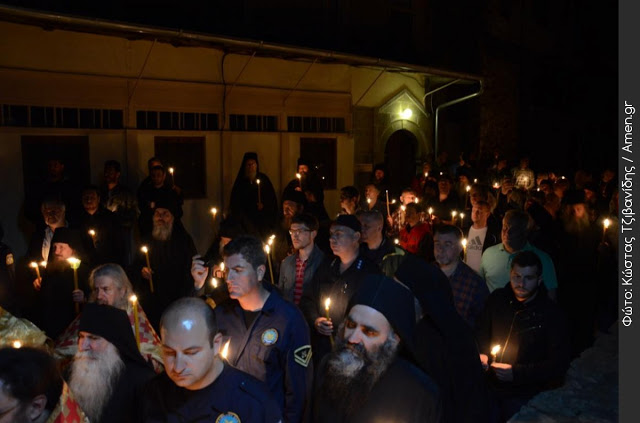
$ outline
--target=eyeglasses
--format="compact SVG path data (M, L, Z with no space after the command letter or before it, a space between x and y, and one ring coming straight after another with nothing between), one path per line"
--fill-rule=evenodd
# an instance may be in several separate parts
M289 230L289 234L292 236L298 236L302 234L304 232L311 232L311 230L307 229L297 229L293 230Z

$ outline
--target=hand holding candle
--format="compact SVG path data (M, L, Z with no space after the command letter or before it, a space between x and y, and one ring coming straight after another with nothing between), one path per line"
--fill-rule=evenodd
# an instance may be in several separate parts
M38 280L41 281L41 277L39 269L39 266L37 262L34 261L30 263L29 266L35 270L36 274Z
M325 315L327 319L327 320L331 321L330 314L330 308L331 300L328 296L325 300L324 304L325 308ZM329 335L332 348L333 348L334 342L333 335Z
M154 292L152 274L152 270L150 265L150 261L148 252L148 248L145 244L145 246L142 246L141 250L145 255L146 263L147 267L149 270L149 278L150 292L152 293Z
M497 354L500 352L501 348L501 346L499 345L494 345L492 348L491 352L492 360L493 363L497 362L496 357L497 359Z
M140 349L140 334L139 319L137 301L137 296L132 294L129 298L130 303L131 301L133 311L134 319L134 327L136 343L139 351Z

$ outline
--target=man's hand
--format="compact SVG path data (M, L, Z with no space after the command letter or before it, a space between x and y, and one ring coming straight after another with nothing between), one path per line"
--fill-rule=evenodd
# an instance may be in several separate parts
M479 354L479 357L484 371L488 370L489 366L489 360L487 355L485 354Z
M36 291L40 291L42 282L42 278L35 278L33 282L33 286Z
M317 332L325 336L331 336L333 332L333 322L325 317L320 317L316 319L314 326L316 328Z
M392 216L387 216L386 219L389 226L389 227L393 227L393 220Z
M191 274L194 281L194 288L199 291L204 286L209 269L203 264L205 264L200 255L195 255L192 259Z
M141 274L144 279L150 280L152 277L152 271L151 269L147 267L143 267L141 271Z
M72 297L73 301L77 303L81 303L85 302L85 296L83 291L79 289L72 291Z
M492 363L491 366L495 373L498 380L506 382L513 382L513 372L511 364L503 363Z

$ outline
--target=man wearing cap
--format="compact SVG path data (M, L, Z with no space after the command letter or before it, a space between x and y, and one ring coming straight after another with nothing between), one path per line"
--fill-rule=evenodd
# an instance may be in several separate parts
M226 282L231 300L216 307L215 312L220 331L225 340L230 342L228 360L231 365L265 382L281 410L285 422L303 422L310 405L313 366L311 361L312 353L309 337L309 329L301 312L291 303L283 299L279 293L269 285L262 283L266 268L266 257L261 241L251 236L242 236L234 239L224 247L224 261L227 272Z
M336 258L327 258L319 268L311 283L304 290L300 306L311 329L314 355L317 364L321 358L331 350L331 340L334 335L334 331L341 323L347 310L348 302L353 294L360 286L365 275L369 273L380 273L379 267L360 256L360 245L362 229L359 220L354 215L340 215L333 223L330 229L330 247ZM329 309L326 308L326 300L330 300Z
M80 319L79 330L78 351L74 359L69 380L69 386L80 406L92 422L131 422L138 421L136 417L143 386L153 377L154 372L139 353L127 315L124 311L105 305L87 304Z
M183 298L171 304L164 312L161 321L161 333L163 345L163 356L166 372L155 377L146 387L141 408L141 421L146 423L180 421L239 422L254 422L277 423L281 421L281 411L269 392L266 385L248 374L229 365L221 356L224 342L218 326L214 311L202 299L192 298Z
M154 205L153 226L150 240L146 243L150 265L150 269L147 265L145 255L139 251L137 261L134 271L135 280L139 281L136 290L153 326L157 328L162 311L173 301L183 296L187 296L192 292L193 284L190 273L192 258L196 253L196 249L192 239L178 219L178 206L175 196L169 195L158 197ZM153 292L150 291L153 283Z
M420 367L437 383L441 393L443 409L443 421L477 423L488 421L488 397L474 337L471 329L453 307L451 286L445 274L435 266L413 255L408 255L397 270L394 278L409 288L419 303L418 321L414 332L415 354L416 360Z
M441 403L437 386L429 377L411 362L413 355L412 337L415 325L414 297L406 287L383 275L369 275L364 278L363 286L355 293L350 302L347 316L341 325L336 337L335 350L325 358L318 373L317 396L314 406L314 421L319 423L334 422L364 423L379 421L402 423L442 422Z
M80 232L64 227L56 229L52 239L52 254L45 270L41 271L42 281L39 296L40 327L45 331L50 338L55 339L69 324L76 317L75 304L82 304L90 291L87 283L90 267L86 262L82 247L81 236ZM78 289L74 288L74 272L68 260L73 257L81 260L77 273Z

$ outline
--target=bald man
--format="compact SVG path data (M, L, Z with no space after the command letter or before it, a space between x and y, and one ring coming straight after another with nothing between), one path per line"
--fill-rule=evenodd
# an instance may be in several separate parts
M203 421L256 422L274 423L282 420L279 406L272 398L267 388L263 383L249 375L228 365L220 356L223 340L222 336L219 332L215 314L211 308L200 298L183 298L174 302L164 311L160 323L163 357L166 372L155 377L147 387L142 405L142 422L191 421L197 418Z

